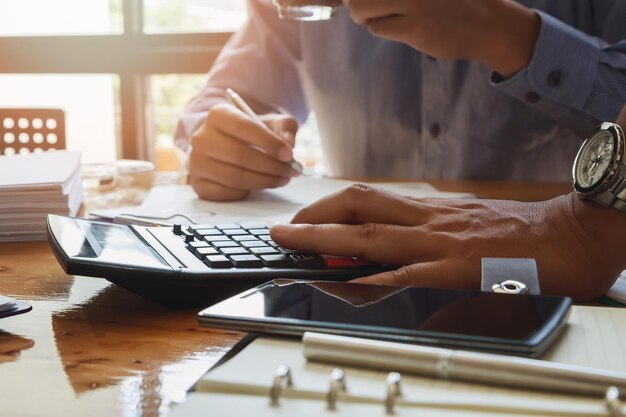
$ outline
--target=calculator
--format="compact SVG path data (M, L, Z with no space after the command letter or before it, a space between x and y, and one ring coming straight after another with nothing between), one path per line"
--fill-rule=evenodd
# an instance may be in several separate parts
M47 230L49 243L60 264L68 274L103 278L152 299L170 304L195 305L207 305L273 279L280 278L344 281L393 269L391 265L372 264L355 258L335 257L291 250L278 246L270 237L268 224L254 222L242 222L230 224L176 225L164 227L151 227L111 223L53 215L47 215Z

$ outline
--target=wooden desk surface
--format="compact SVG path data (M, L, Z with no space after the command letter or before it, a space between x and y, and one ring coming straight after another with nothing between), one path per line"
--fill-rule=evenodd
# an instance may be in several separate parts
M0 293L32 302L33 312L0 320L0 416L65 416L125 416L166 416L171 403L182 400L189 387L225 354L245 334L199 327L196 322L197 309L175 310L163 307L100 279L66 275L58 264L46 242L0 244ZM512 184L463 181L453 182L437 182L432 183L441 190L468 192L489 198L511 198L521 200L543 199L569 192L568 184ZM89 194L86 198L90 207L106 205L138 204L145 195L145 187L128 187L90 200Z

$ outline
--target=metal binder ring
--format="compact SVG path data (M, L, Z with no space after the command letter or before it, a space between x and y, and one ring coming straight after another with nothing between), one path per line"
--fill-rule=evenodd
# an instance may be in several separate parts
M327 409L330 411L335 411L336 407L337 399L340 392L346 391L345 372L339 368L335 368L331 374L331 382L329 390L327 394Z
M395 405L398 397L402 395L401 386L400 387L401 378L401 374L394 372L390 372L387 377L387 394L385 400L385 407L387 415L391 415L395 414Z
M292 378L290 368L286 365L280 365L276 370L274 378L273 383L270 389L270 405L273 407L277 407L279 404L279 399L283 390L287 385L287 387L292 386Z
M496 284L492 286L492 290L494 293L513 294L527 294L528 290L527 286L523 283L515 280L507 280L500 283Z
M624 415L622 412L622 404L620 400L620 392L618 388L614 386L612 386L607 389L605 396L605 405L610 417L620 417Z

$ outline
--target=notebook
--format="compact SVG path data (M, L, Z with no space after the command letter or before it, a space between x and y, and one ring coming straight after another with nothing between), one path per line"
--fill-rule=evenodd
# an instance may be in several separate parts
M388 373L344 367L346 391L339 394L334 412L327 409L327 395L335 366L316 363L307 363L303 356L301 342L292 339L258 338L225 364L207 373L197 384L194 392L190 393L186 401L173 409L172 417L196 417L208 415L267 416L386 416L385 403ZM398 398L393 415L402 416L517 416L521 415L562 416L608 416L603 398L580 397L546 392L536 392L427 378L403 374L401 381L402 396ZM569 322L569 328L543 359L558 362L626 372L626 310L620 309L576 306L573 310ZM269 392L277 370L280 365L288 365L293 379L293 387L285 387L280 396L278 406L270 406Z

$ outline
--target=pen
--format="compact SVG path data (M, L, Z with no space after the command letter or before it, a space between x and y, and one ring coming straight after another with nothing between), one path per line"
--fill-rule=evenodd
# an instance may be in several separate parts
M622 393L626 392L626 374L620 372L582 367L559 363L504 355L473 352L381 341L334 335L306 332L303 337L303 354L308 361L324 362L390 371L403 372L451 380L460 380L500 386L598 396L604 396L609 387L616 387Z
M247 115L256 123L266 129L272 131L259 117L246 102L242 99L240 95L230 88L226 88L226 95L229 101L236 107ZM302 165L298 162L296 160L292 159L289 163L292 168L293 169L300 174L303 175L303 169Z

